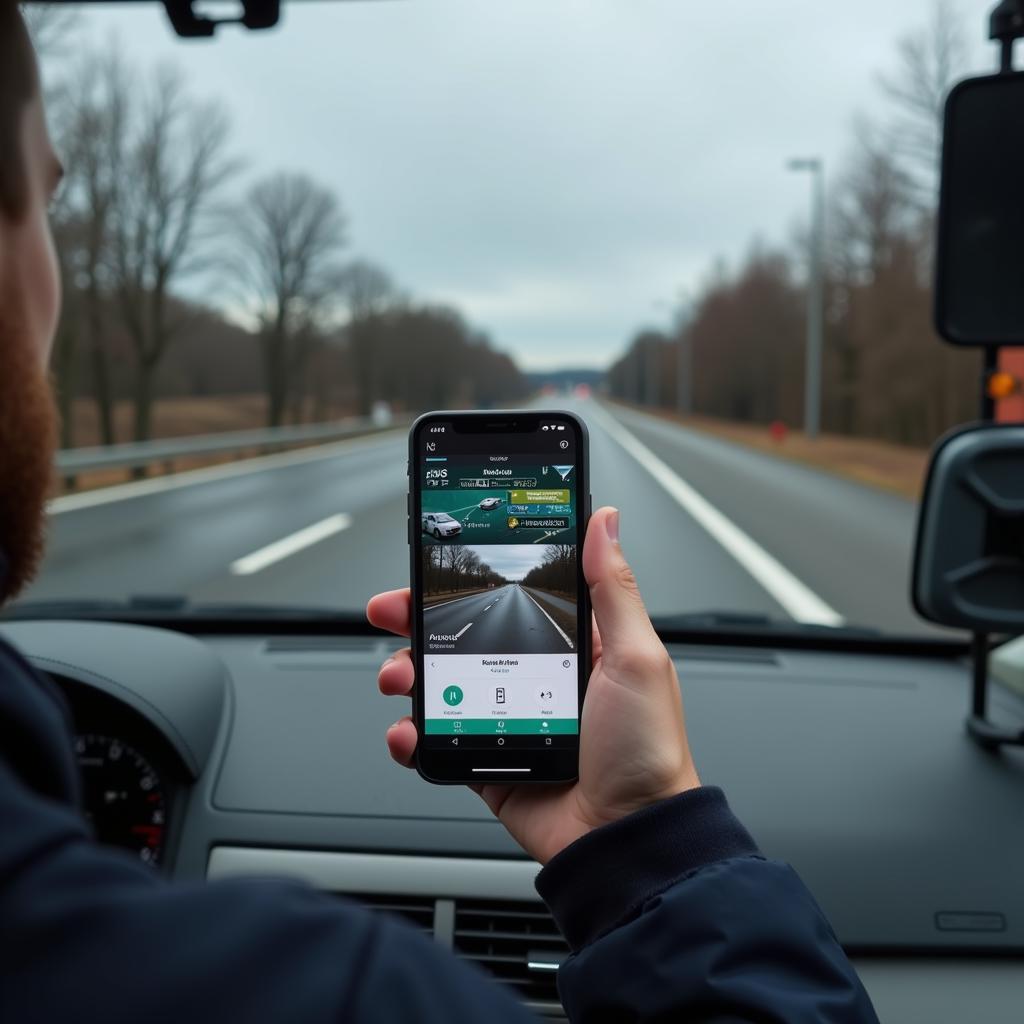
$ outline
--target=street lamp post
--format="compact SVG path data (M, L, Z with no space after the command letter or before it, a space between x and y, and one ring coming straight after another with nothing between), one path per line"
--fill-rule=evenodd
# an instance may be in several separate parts
M812 176L812 204L808 283L804 430L807 437L813 441L818 437L820 430L824 312L823 268L824 262L824 179L822 159L814 157L789 160L789 170L810 172Z

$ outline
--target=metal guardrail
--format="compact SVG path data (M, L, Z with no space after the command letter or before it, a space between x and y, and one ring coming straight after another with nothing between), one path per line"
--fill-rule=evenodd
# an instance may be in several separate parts
M407 420L392 420L386 423L370 418L353 418L327 423L227 432L217 434L161 439L145 442L62 450L56 454L55 465L59 475L70 477L82 473L108 469L140 470L154 464L163 464L169 468L179 459L256 450L263 452L291 445L332 441L402 426Z

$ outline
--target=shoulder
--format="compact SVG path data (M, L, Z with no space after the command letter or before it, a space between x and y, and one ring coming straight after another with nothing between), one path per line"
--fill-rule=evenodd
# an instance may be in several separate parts
M35 669L16 647L0 634L0 756L24 782L43 795L77 803L78 785L72 755L72 726L70 713L62 694L53 681Z

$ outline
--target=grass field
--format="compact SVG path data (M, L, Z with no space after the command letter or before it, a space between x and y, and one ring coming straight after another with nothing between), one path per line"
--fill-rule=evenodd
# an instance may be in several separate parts
M209 396L189 398L160 399L155 403L153 418L153 437L178 437L256 428L265 425L266 401L262 394L251 395ZM99 424L94 403L88 400L76 400L73 411L74 439L75 447L86 447L101 444ZM133 408L130 402L117 402L115 409L115 433L118 444L133 441Z
M836 435L822 435L814 442L798 431L789 431L784 440L778 441L772 437L767 426L746 424L700 416L685 416L666 410L655 410L626 403L616 403L680 424L691 429L776 456L811 466L916 500L920 497L929 451L877 440Z
M175 438L261 428L266 425L266 400L262 394L165 399L158 400L153 406L153 438ZM73 406L75 447L87 447L101 444L99 425L94 403L81 399ZM119 469L81 474L70 488L66 480L55 480L54 495L103 487L123 483L128 477L127 471ZM147 475L155 476L229 462L261 453L257 450L176 460L171 467L155 464L150 467ZM117 443L131 443L133 426L131 402L118 402L115 411L115 434Z

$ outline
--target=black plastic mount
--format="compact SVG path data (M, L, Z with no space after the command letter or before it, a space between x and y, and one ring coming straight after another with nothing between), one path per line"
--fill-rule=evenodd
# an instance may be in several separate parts
M196 14L193 5L195 0L163 0L171 25L179 36L187 38L212 37L221 24L239 24L248 29L267 29L277 25L280 18L280 0L238 0L242 13L240 17L216 18Z
M966 720L966 729L969 736L985 750L994 751L1003 746L1024 746L1024 729L1016 731L1006 730L994 725L987 719L987 700L989 683L988 672L989 644L986 634L974 634L972 641L972 661L973 665L971 711Z
M994 751L1003 746L1024 746L1024 729L1015 731L1002 729L989 721L987 717L989 678L988 670L990 651L989 635L983 632L974 632L971 641L972 679L971 710L965 722L967 733L979 746L988 751ZM980 402L981 419L985 422L993 422L995 415L994 402L989 393L988 386L989 379L998 366L998 348L985 347Z
M1016 39L1024 37L1024 0L1002 0L991 12L989 24L989 38L1001 42L1001 71L1005 73L1012 69L1012 58L1013 44Z
M985 750L994 751L1003 746L1024 746L1024 730L1010 731L994 725L987 718L987 702L989 682L988 668L990 651L989 636L983 632L974 632L972 636L972 683L971 710L965 722L968 735ZM989 39L1000 42L1000 72L1007 75L1013 71L1013 43L1024 36L1024 0L1001 0L991 12L989 23ZM989 393L988 382L998 365L998 348L990 346L984 350L984 364L980 397L980 414L983 422L993 422L995 414L994 402Z

